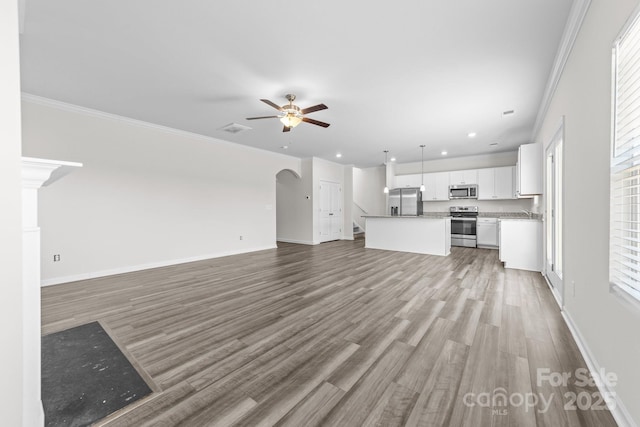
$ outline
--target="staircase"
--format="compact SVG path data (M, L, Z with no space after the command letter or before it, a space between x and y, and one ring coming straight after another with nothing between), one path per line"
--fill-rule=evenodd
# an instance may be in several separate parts
M354 236L358 234L364 234L365 230L360 227L356 222L353 222L353 234Z
M354 202L353 203L352 218L353 230L353 234L354 238L363 238L366 230L360 223L364 223L365 219L364 220L363 215L367 215L367 211L361 207L358 203Z

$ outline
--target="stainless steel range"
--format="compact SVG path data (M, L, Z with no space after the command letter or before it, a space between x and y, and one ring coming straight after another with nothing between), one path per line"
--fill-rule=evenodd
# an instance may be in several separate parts
M451 246L477 247L477 228L478 206L454 206L450 208L450 213L452 217L451 222Z

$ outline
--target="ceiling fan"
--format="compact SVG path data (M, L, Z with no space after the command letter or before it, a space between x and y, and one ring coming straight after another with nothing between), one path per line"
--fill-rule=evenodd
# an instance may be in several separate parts
M320 104L302 109L292 103L297 97L293 94L287 94L286 97L290 104L279 106L270 100L264 99L260 100L281 112L279 115L246 118L249 120L270 118L278 118L284 125L283 132L288 132L302 122L305 122L326 128L330 126L330 124L305 117L306 114L317 111L329 108L324 104Z

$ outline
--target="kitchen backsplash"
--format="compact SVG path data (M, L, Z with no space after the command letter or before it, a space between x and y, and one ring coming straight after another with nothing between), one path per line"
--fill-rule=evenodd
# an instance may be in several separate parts
M497 200L495 201L491 201L468 199L462 199L464 200L441 201L431 201L423 202L423 212L442 212L449 211L449 207L454 206L478 206L480 212L518 212L522 210L537 212L538 207L534 205L534 199Z

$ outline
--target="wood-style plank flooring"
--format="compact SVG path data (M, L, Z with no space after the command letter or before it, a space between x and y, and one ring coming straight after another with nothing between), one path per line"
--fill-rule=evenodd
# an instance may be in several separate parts
M268 426L616 426L611 414L596 401L597 389L568 383L555 386L538 378L538 368L564 374L586 366L541 274L503 268L494 250L453 248L451 256L441 257L364 249L362 239L309 246L280 243L278 249L179 265L43 288L42 293L43 335L98 319L151 384L155 393L98 423L109 426ZM587 409L571 408L571 394L588 393L594 403Z

